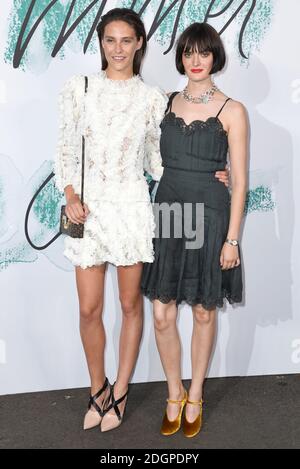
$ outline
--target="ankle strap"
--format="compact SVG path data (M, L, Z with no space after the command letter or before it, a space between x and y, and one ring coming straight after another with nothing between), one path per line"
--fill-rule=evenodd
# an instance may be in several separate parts
M108 378L106 377L102 388L94 395L90 397L94 400L97 399L104 391L108 386L109 384Z
M98 405L96 401L109 385L109 382L107 377L106 376L105 381L103 387L95 394L94 395L90 395L89 401L88 408L89 409L93 406L100 415L101 416L103 416L103 412L99 405ZM102 408L104 403L102 401Z
M166 399L167 402L173 404L180 404L184 402L186 400L184 399L180 400L176 400Z
M187 401L187 393L185 389L184 398L181 400L175 400L169 399L165 400L169 403L176 404L181 404Z
M129 386L125 394L120 398L116 400L114 394L114 389L115 383L111 386L110 393L107 403L108 402L112 401L111 402L105 409L105 413L107 413L110 409L114 409L115 412L119 421L121 421L122 418L118 406L127 396L129 391Z
M202 398L200 401L192 401L188 399L187 398L187 403L190 404L194 405L198 405L202 406L203 402L204 402Z

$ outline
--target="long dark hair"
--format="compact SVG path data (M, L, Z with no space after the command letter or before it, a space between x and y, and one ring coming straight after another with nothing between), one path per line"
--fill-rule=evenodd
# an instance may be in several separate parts
M140 74L141 65L147 49L147 38L144 24L138 15L134 10L125 8L115 8L106 13L101 19L100 23L97 26L97 32L99 40L102 63L102 70L106 70L108 66L108 63L106 59L102 44L102 41L104 37L105 27L110 23L114 21L123 21L125 22L134 29L137 39L143 38L143 42L142 47L138 50L136 52L133 63L133 71L134 75Z

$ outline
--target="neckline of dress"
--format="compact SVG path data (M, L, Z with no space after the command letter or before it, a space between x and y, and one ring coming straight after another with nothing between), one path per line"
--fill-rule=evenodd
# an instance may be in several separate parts
M134 75L130 78L122 80L116 80L108 78L106 72L102 70L99 73L99 75L103 80L105 84L113 89L119 90L122 89L126 89L130 88L134 86L141 80L140 75Z
M170 111L163 117L166 118L169 116L173 118L175 122L181 123L180 127L189 130L193 130L198 126L204 126L208 125L211 120L215 120L219 125L220 126L220 130L228 137L228 133L224 128L224 126L222 122L219 118L218 116L210 116L206 119L204 120L198 119L194 120L189 123L186 123L183 117L177 116L174 111Z

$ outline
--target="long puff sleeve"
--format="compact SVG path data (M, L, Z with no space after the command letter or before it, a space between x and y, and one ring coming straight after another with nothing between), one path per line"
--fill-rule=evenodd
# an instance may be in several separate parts
M161 133L160 124L163 118L167 106L168 98L159 88L156 87L151 89L149 121L148 121L145 145L144 170L156 181L160 180L163 172L162 161L160 151L160 137Z
M74 76L66 81L59 95L58 100L59 121L58 142L56 150L54 165L54 170L55 174L54 179L55 184L59 191L64 192L64 188L68 185L72 185L75 193L80 194L81 170L81 156L78 144L80 136L79 137L77 129L79 118L80 108L78 105L78 86L84 86L82 83L82 77Z

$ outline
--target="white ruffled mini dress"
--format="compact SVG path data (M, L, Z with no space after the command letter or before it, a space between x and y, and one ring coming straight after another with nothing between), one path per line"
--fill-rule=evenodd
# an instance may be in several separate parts
M163 171L160 150L160 126L167 104L167 97L159 88L146 85L139 76L124 80L110 80L103 71L88 77L88 92L84 94L84 75L71 77L65 84L59 96L60 119L59 136L54 168L55 174L54 182L59 191L63 192L65 187L70 184L79 196L81 188L81 136L85 135L85 166L84 199L90 210L84 229L84 236L81 240L64 236L64 255L76 266L86 268L108 262L118 266L127 266L142 262L153 262L154 217L147 182L144 176L144 169L156 180L160 179Z

